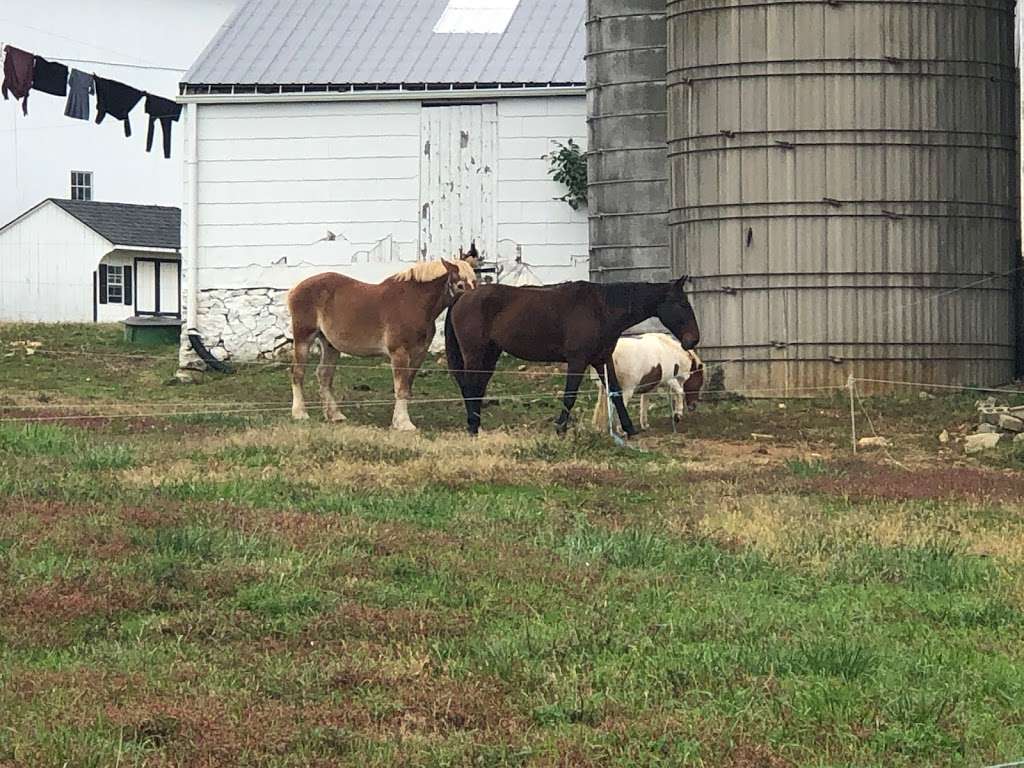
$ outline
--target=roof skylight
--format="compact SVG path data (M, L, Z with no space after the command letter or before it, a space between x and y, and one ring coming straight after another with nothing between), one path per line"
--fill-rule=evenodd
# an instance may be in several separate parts
M433 32L437 34L471 33L480 34L500 34L504 33L521 0L449 0L444 12L434 27Z

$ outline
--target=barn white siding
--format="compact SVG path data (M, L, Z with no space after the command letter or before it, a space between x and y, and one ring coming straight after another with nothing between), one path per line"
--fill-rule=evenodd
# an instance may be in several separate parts
M46 202L0 232L0 321L39 322L91 322L93 318L93 273L102 258L111 248L111 244L53 203Z
M341 266L360 253L367 255L386 239L396 244L398 258L415 260L418 233L420 104L397 102L363 102L355 103L220 105L199 108L199 288L241 287L284 258L287 265ZM328 230L339 236L334 242L322 241ZM281 279L291 280L290 270L276 270L282 273Z
M582 97L540 97L499 101L499 132L498 235L502 257L508 260L514 258L516 248L521 251L522 258L545 284L574 279L588 280L588 227L586 210L573 211L568 204L557 199L566 193L565 187L553 181L549 175L550 161L544 157L556 149L555 140L564 144L571 138L586 151L586 100Z

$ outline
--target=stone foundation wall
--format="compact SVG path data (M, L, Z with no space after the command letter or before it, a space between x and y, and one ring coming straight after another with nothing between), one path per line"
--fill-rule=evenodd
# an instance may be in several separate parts
M207 290L199 292L199 331L207 348L217 359L244 362L273 359L284 356L291 348L290 316L284 301L288 290L264 287L260 288ZM192 350L186 334L183 334L180 361L182 367L201 369L205 367Z

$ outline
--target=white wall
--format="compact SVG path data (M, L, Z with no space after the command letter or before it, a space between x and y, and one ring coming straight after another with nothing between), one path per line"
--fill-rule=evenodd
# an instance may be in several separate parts
M284 288L326 266L342 266L360 260L415 260L418 238L420 105L415 102L310 103L200 106L199 111L199 288L231 288L269 284ZM340 237L334 242L319 242L329 229ZM271 268L285 258L288 267ZM373 271L389 274L388 268Z
M111 244L52 203L48 203L0 233L0 321L43 322L93 322L93 273L102 257L111 249Z
M129 304L115 303L97 304L97 321L101 323L114 323L122 321L134 315L134 294L136 281L133 273L132 286L132 291ZM104 256L100 262L109 266L133 267L134 263L133 254L126 253L121 251L114 251ZM97 264L94 269L98 268Z
M171 99L177 95L178 81L233 8L236 0L5 0L0 3L0 41ZM0 166L4 171L4 183L0 188L0 224L4 224L47 197L69 198L71 170L93 171L95 200L181 206L181 124L175 126L171 160L163 158L161 130L157 126L153 152L145 154L147 119L142 101L131 114L133 137L125 139L122 124L107 116L102 125L95 125L95 97L89 122L64 117L65 100L34 91L30 92L28 118L13 101L0 102ZM69 60L78 59L136 65L132 67Z
M499 132L498 235L505 259L513 256L511 245L519 244L523 259L544 283L588 278L589 235L586 210L573 211L568 204L556 199L566 193L565 187L553 181L548 173L550 161L542 157L556 149L555 140L564 144L572 137L584 152L587 148L586 127L586 101L584 97L509 99L499 102Z

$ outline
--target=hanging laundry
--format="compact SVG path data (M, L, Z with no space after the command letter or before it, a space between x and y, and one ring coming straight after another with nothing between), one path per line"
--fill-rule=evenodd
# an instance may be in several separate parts
M34 74L32 88L38 91L61 97L66 96L68 83L68 67L58 62L51 62L42 57L37 55L34 61Z
M141 91L119 82L99 77L94 75L97 109L96 123L100 124L108 114L116 119L124 122L125 137L131 137L129 114L145 94Z
M9 45L4 48L6 54L3 67L4 77L0 90L5 100L9 98L8 94L13 95L16 100L22 100L23 114L27 115L27 104L29 92L32 86L35 56L32 54Z
M171 155L171 139L172 123L179 120L182 110L182 105L154 95L147 94L145 106L145 111L149 116L149 121L146 150L147 152L151 151L154 135L155 124L158 119L162 128L164 156L169 159Z
M65 115L75 119L86 120L90 119L90 94L95 93L94 80L92 75L72 68L68 81L68 97L65 110Z

